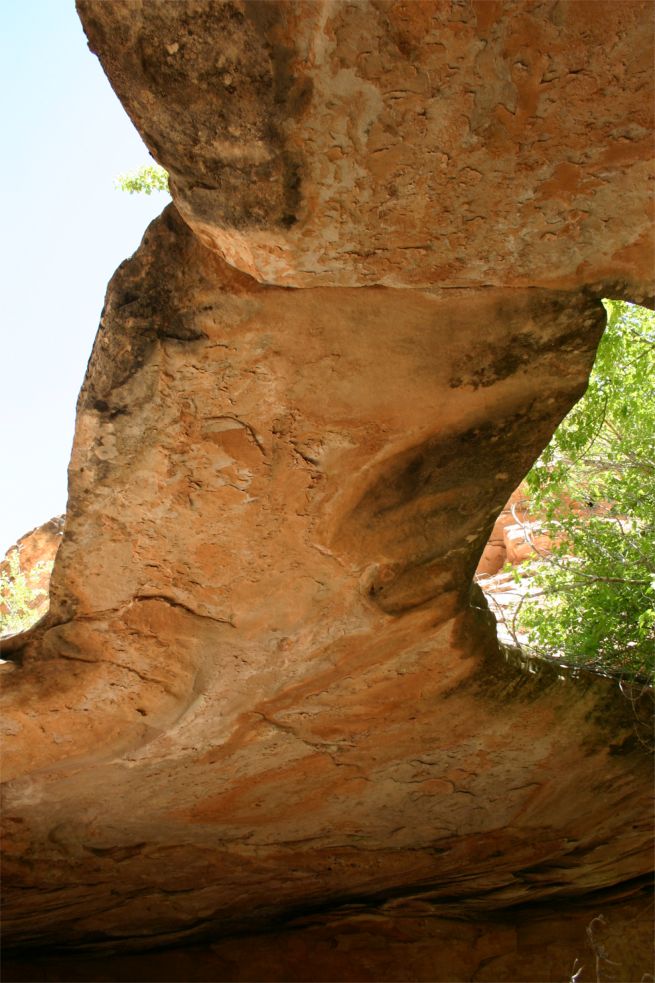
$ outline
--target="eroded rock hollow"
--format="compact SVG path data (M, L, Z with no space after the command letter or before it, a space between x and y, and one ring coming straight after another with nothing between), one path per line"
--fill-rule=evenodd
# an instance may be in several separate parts
M17 665L5 685L5 939L10 946L124 951L213 940L241 933L227 957L193 979L558 979L571 969L542 958L558 905L579 903L590 916L629 902L632 924L649 922L643 891L651 863L650 762L642 737L644 707L605 678L507 662L471 580L496 516L585 385L604 322L603 295L643 301L652 295L652 220L647 179L652 166L652 6L642 2L188 2L77 0L83 26L113 86L155 157L169 170L174 201L148 229L139 249L113 277L78 406L65 532L53 572L50 613L35 629L6 645ZM541 925L543 945L497 944L499 921ZM276 927L292 933L264 968L252 933ZM623 963L626 974L649 971L645 927ZM367 951L348 968L337 954L344 931ZM463 940L448 955L442 925Z

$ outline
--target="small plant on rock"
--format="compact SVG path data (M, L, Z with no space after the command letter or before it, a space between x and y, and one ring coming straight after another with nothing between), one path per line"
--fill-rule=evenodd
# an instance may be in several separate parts
M140 193L150 195L154 192L169 192L168 171L156 164L151 165L144 165L136 170L119 175L116 181L117 189L133 194Z

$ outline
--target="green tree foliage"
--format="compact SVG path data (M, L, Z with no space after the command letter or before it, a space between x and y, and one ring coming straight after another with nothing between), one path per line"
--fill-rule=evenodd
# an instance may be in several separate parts
M539 565L536 579L537 595L522 605L518 620L534 651L575 664L583 664L603 672L650 676L655 668L655 314L624 302L606 301L608 324L600 345L588 390L556 432L553 439L527 477L533 513L543 516L543 529L556 543L553 553Z
M37 621L40 616L40 607L47 596L46 590L31 587L26 574L21 570L18 553L15 549L8 554L8 571L0 575L0 637L24 631ZM36 576L42 573L50 573L53 565L52 561L39 561L32 574Z
M119 175L116 182L116 188L131 194L140 193L151 195L153 191L169 193L168 172L157 164L152 165L145 165L134 171Z

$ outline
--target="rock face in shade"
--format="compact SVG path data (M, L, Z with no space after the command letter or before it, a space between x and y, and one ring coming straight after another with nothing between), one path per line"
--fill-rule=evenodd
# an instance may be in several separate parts
M56 955L46 960L30 953L22 960L8 960L4 979L29 983L46 978L51 983L87 983L91 980L136 980L154 983L260 983L263 979L280 983L305 983L309 979L331 983L336 980L443 983L458 981L550 983L564 979L582 967L581 981L595 979L595 952L605 953L599 960L600 973L618 983L633 983L647 975L652 962L652 907L643 899L602 904L603 916L598 918L599 905L559 903L555 911L516 911L458 921L438 917L424 901L402 902L392 901L380 907L345 910L334 916L320 914L297 921L283 930L243 938L219 940L210 945L168 949L154 953Z
M170 171L175 201L185 220L232 265L260 280L281 285L508 286L571 288L609 278L630 280L630 300L642 289L651 290L653 265L652 210L643 193L653 169L651 133L654 98L652 64L653 20L650 0L561 0L516 4L514 0L315 2L284 0L173 4L165 0L131 3L79 0L78 5L91 46L152 153Z
M5 699L5 939L11 944L137 949L268 928L293 915L357 904L373 917L381 904L400 914L419 902L425 917L482 919L510 906L588 896L620 898L638 892L650 867L649 759L642 739L643 700L628 701L611 679L511 664L498 652L494 624L470 582L496 516L585 384L605 318L600 298L611 290L646 292L642 254L633 247L636 227L614 226L590 261L597 278L607 248L611 283L586 280L574 236L561 237L543 261L560 285L546 287L535 264L530 288L498 262L496 285L460 287L417 261L406 268L408 284L420 266L420 289L394 289L381 266L367 266L325 222L283 222L284 153L273 155L266 193L261 172L226 163L198 197L210 142L225 159L227 76L238 62L241 82L233 94L242 158L262 139L255 109L269 119L269 141L280 141L292 103L303 120L331 112L334 131L358 134L320 85L296 87L296 52L314 21L313 48L349 66L364 42L355 13L372 29L386 17L378 47L403 83L418 28L403 41L393 17L453 14L445 47L452 65L471 60L471 20L502 38L513 35L505 5L410 5L144 4L80 4L83 20L125 103L173 173L179 200L151 225L138 252L114 274L79 403L66 531L53 573L49 619L13 647L23 664L9 676ZM597 27L584 4L529 7L536 31L567 30L584 50ZM628 4L593 7L633 60L648 40L646 7ZM355 184L348 200L359 236L394 238ZM313 276L314 289L288 289L304 278L303 229L308 248L334 262L328 280ZM326 155L306 142L297 188L299 210ZM539 225L503 238L507 252L538 255ZM429 177L436 123L427 115L424 155L409 166L416 180ZM586 132L603 116L602 74L583 106ZM240 227L239 242L263 265L255 270L221 246ZM299 277L266 274L266 243ZM482 217L491 240L502 212L492 194ZM643 215L648 197L636 169L627 184ZM481 266L490 260L471 227L464 240ZM486 141L508 168L517 161L491 131ZM442 225L425 191L425 217L436 238ZM627 178L612 171L606 181L621 197ZM646 112L649 92L643 90L629 112ZM189 100L184 121L171 92ZM321 978L318 961L303 978ZM225 215L227 187L235 216ZM593 50L584 72L593 80Z

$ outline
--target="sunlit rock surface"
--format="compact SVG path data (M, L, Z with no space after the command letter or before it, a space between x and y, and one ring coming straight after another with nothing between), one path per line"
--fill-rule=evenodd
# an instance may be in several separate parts
M517 4L514 0L314 2L287 0L174 4L161 0L133 3L80 0L79 7L92 49L98 53L114 87L154 155L169 170L179 211L203 239L212 243L230 263L264 282L297 286L336 285L573 287L611 277L651 287L653 265L652 212L643 193L652 173L652 4L647 0L561 0Z
M639 4L533 4L523 14L504 4L81 3L79 12L118 93L173 177L175 198L112 280L78 407L66 531L53 573L49 619L13 647L20 664L5 688L5 939L12 946L80 946L132 950L260 931L312 912L385 911L390 934L402 932L403 911L418 899L427 938L455 915L478 924L513 906L638 896L651 866L647 706L626 700L608 679L511 665L498 652L494 624L471 580L497 515L585 384L605 318L600 297L618 293L640 301L648 293L645 224L649 202L642 142L653 100L645 82L650 49L650 8ZM462 175L450 186L433 154L440 145L449 161L496 161L472 192ZM307 963L288 978L323 979L321 950L296 920L293 938ZM482 964L454 958L440 978L417 962L412 979L470 979ZM287 978L283 961L214 978ZM382 979L375 958L349 975L335 961L331 978ZM516 150L519 135L551 133L549 151L537 148ZM502 979L527 979L526 962L508 960ZM403 167L382 149L393 124ZM302 83L299 58L312 50L313 82ZM599 185L591 178L602 151L609 153ZM578 130L592 163L571 148ZM413 245L427 237L433 245L422 258ZM585 193L586 218L571 215ZM328 135L342 146L337 168ZM553 219L550 240L537 213Z

